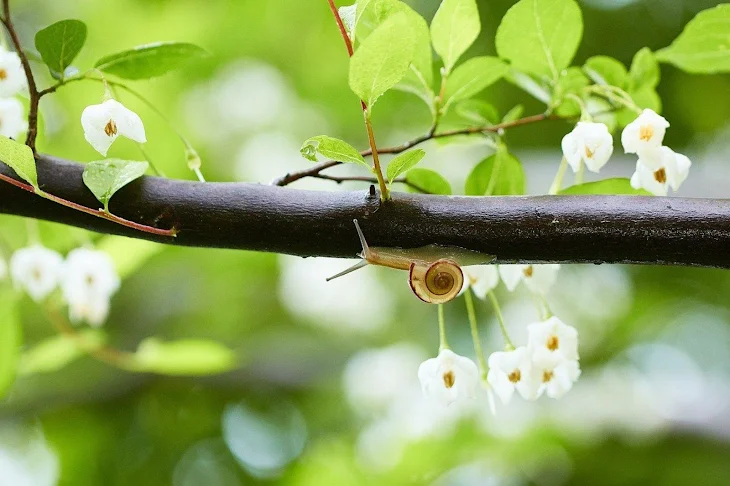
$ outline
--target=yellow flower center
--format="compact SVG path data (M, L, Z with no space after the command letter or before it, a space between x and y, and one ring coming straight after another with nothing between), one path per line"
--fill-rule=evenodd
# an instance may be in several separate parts
M529 278L532 277L534 270L532 265L530 265L524 269L523 272L524 276Z
M104 129L105 134L110 137L117 135L118 131L116 123L114 121L110 119L106 125Z
M445 387L449 389L453 387L455 383L455 377L454 372L450 370L443 374L443 380Z
M591 151L591 150L586 144L585 149L585 154L588 159L593 158L595 151Z
M655 180L661 184L665 184L667 180L667 176L666 172L664 168L660 168L660 169L655 172L654 171L654 176Z
M8 75L7 71L4 69L0 69L0 81L3 81L7 79Z
M648 141L653 137L654 133L654 129L652 125L642 125L640 128L639 132L639 136L640 140L649 142Z
M551 351L556 351L559 347L559 340L557 336L551 335L548 339L546 343L546 347Z
M543 383L544 383L550 382L554 375L553 371L547 371L547 370L543 372Z
M517 369L508 375L508 380L509 378L510 382L515 383L519 382L521 379L521 373L519 369Z

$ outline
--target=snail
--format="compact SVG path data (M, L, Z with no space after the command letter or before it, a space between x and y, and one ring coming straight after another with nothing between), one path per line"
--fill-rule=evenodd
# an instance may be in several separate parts
M363 259L353 266L327 279L329 281L352 272L370 264L409 271L409 283L412 290L417 297L427 303L442 304L454 299L460 292L464 284L464 273L461 266L485 264L495 260L495 256L473 251L458 247L444 246L435 244L413 249L378 247L370 247L367 242L356 218L354 222L362 247L362 252L358 255Z

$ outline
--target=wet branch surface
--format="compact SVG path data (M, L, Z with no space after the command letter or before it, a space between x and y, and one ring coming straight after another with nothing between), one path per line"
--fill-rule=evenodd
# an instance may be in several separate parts
M391 202L380 203L377 193L368 191L334 192L303 191L291 188L243 183L204 183L145 177L120 190L111 201L111 210L120 216L159 228L176 227L179 231L177 238L144 233L49 202L10 184L0 184L0 212L54 221L103 233L123 235L177 245L241 249L309 256L354 257L360 250L352 219L358 218L372 246L417 247L433 243L463 247L496 255L498 262L564 262L667 264L730 267L730 200L619 196L456 197L395 193ZM37 163L41 189L92 208L99 204L82 182L82 164L40 155ZM2 163L0 173L15 175Z

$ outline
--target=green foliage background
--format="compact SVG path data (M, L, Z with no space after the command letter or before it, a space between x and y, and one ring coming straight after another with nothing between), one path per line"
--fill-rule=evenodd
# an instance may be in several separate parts
M663 431L628 440L618 426L589 441L547 424L517 438L488 436L467 421L453 435L412 445L398 467L381 475L367 472L355 461L354 442L363 425L344 400L340 377L347 358L361 348L385 346L403 340L417 342L436 352L435 309L419 304L408 291L401 275L377 271L381 284L397 301L386 329L356 337L315 327L281 305L279 290L281 259L271 254L167 247L159 249L123 282L106 328L115 347L132 350L149 335L169 339L208 338L227 343L245 363L239 371L206 378L169 378L123 372L85 357L55 373L22 376L0 408L1 428L15 420L40 423L61 464L61 485L196 484L175 480L173 474L185 453L203 441L218 453L198 484L430 484L443 472L459 464L488 459L505 484L727 484L730 479L730 443L726 411L717 417L718 436L672 421ZM204 46L213 56L172 75L135 85L182 129L200 152L207 180L235 180L234 154L241 140L213 144L191 130L197 113L185 108L185 94L239 59L260 59L280 70L298 96L322 111L337 136L360 148L366 145L360 109L348 86L348 66L344 48L325 1L197 0L37 1L13 1L21 36L29 47L36 30L63 18L82 18L89 26L87 45L74 64L86 67L105 54L154 41L181 40ZM707 353L703 315L721 323L717 336L730 336L730 274L720 270L672 268L627 268L634 294L630 310L582 361L584 372L599 371L606 362L622 358L625 349L636 343L671 340L672 330L690 324L689 340L674 339L703 367L730 379L730 340L716 353ZM695 13L718 3L704 0L644 0L606 11L582 3L585 31L576 62L598 54L610 55L629 65L634 54L645 45L655 49L668 45ZM223 445L221 419L225 407L242 402L255 409L293 403L307 421L308 441L300 457L276 478L260 478L237 466L232 454ZM673 123L666 143L679 147L722 128L730 118L730 78L726 75L691 76L664 65L659 91L664 103L664 116ZM84 140L79 120L83 107L100 101L103 89L94 83L75 83L45 101L39 150L83 162L99 158ZM381 140L424 132L430 119L426 105L410 95L390 91L378 103L373 122ZM150 158L171 177L190 178L180 141L157 115L134 99L119 97L145 120ZM554 123L510 132L510 150L532 148L556 151L568 124ZM494 33L511 1L479 1L482 33L467 55L494 55ZM543 108L503 80L482 95L504 113L518 102L526 104L526 114ZM25 297L21 313L27 345L54 334L43 313ZM87 241L86 232L42 222L44 244L63 252ZM469 356L467 320L461 304L446 309L454 339ZM17 217L0 216L0 233L16 249L26 243L25 223ZM416 0L407 2L429 20L438 6L437 0ZM117 142L112 156L134 160L141 157L133 145ZM297 127L302 139L318 134L308 132L306 119ZM489 306L479 307L481 325L489 321ZM591 323L572 322L587 337ZM556 450L569 467L553 466ZM123 244L118 255L143 250ZM268 164L266 157L246 162L250 166ZM229 110L247 110L247 106L231 103ZM310 163L303 159L289 170L306 167ZM588 400L585 407L601 407Z

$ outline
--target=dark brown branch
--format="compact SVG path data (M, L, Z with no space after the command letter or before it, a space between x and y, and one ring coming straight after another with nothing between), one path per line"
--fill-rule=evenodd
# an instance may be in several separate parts
M40 99L37 87L29 60L23 49L18 35L13 24L10 12L10 0L3 0L3 14L2 22L6 28L22 64L27 81L29 93L29 102L28 131L25 144L29 146L34 154L36 151L35 144L37 135L38 115L39 103Z
M444 138L461 135L470 135L484 133L498 133L501 131L546 120L559 120L559 117L542 113L526 117L516 120L495 125L463 128L436 133L430 131L423 135L401 145L387 148L378 149L378 154L398 154L406 151L429 140ZM271 182L272 185L285 186L303 178L312 177L327 169L341 164L341 162L333 161L326 161L300 171L289 173L282 177L275 179ZM361 152L362 157L366 157L372 155L372 150L366 150Z
M103 233L118 234L178 245L233 248L308 256L354 257L360 250L352 219L358 218L371 245L414 247L435 243L462 247L497 255L497 262L572 262L667 264L730 267L730 200L621 196L461 197L395 193L391 202L382 203L367 191L345 192L317 192L243 183L200 183L145 177L120 190L111 201L111 209L122 217L154 226L180 229L177 239L143 233L49 202L10 184L0 183L0 212L50 220ZM81 180L83 165L40 155L37 167L42 189L91 208L97 202ZM0 163L0 172L12 176L12 171Z

